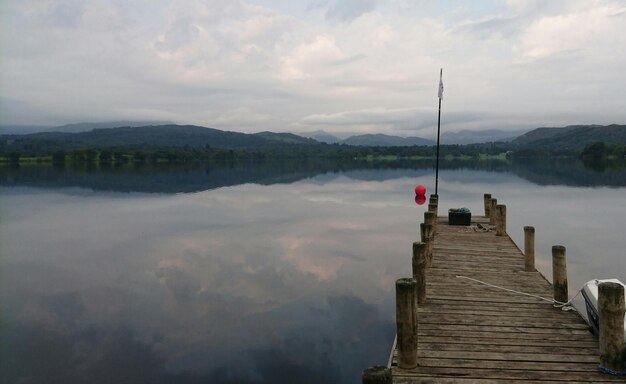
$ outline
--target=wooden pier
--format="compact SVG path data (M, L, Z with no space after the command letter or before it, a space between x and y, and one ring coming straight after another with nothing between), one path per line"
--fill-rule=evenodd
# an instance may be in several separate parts
M422 231L422 240L433 241L432 253L428 256L428 247L416 251L426 253L426 267L417 266L426 272L422 275L415 276L419 288L421 279L425 280L425 298L415 298L417 310L417 324L412 325L410 317L398 319L398 334L388 363L393 383L525 383L546 382L577 383L626 382L626 377L599 373L599 343L589 330L589 326L576 311L564 311L541 299L487 286L474 280L551 299L557 294L562 296L562 286L556 290L534 267L534 229L526 244L527 254L532 254L533 260L529 260L505 232L489 227L490 218L486 216L473 217L472 226L448 225L448 218L439 216L436 220L434 240ZM399 367L398 348L411 348L410 342L397 347L397 341L402 332L411 332L411 326L416 326L417 367L410 358L403 369ZM565 279L565 298L567 285L563 254L562 272L555 272L555 279ZM485 196L485 213L495 212ZM495 230L476 231L478 223ZM386 382L367 379L364 372L363 382Z

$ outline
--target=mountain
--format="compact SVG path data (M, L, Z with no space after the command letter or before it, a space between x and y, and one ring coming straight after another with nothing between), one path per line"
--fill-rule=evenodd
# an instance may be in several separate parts
M110 122L85 122L62 125L46 129L49 132L60 132L75 133L89 131L95 129L126 127L137 127L159 125L173 125L173 122L153 121L112 121Z
M27 134L45 131L50 129L50 126L28 125L0 125L0 134L10 135L8 134L18 135Z
M436 144L434 141L417 137L403 137L380 134L364 134L349 137L341 142L343 144L359 146L412 146L416 145L420 146L428 146Z
M156 126L105 128L100 128L85 132L72 133L60 132L44 132L22 135L6 135L0 136L10 146L10 150L17 151L35 152L44 148L48 151L90 148L125 147L139 147L144 146L157 147L206 146L224 149L265 148L288 144L320 144L313 140L286 133L263 132L255 134L248 134L190 125L162 125Z
M508 142L529 131L527 130L522 130L508 131L496 129L491 129L487 130L480 130L476 131L468 130L463 130L456 132L445 132L441 134L441 144L460 144L462 145L476 143L497 142Z
M338 143L342 140L340 138L322 130L317 130L317 131L302 133L298 133L298 135L304 137L313 139L319 142L322 142L330 144Z
M510 143L518 148L548 149L571 150L582 150L585 146L594 142L621 143L626 144L626 125L618 125L614 124L609 126L591 125L579 125L556 128L538 128L520 136Z
M251 134L255 136L281 143L288 144L319 144L319 141L310 138L306 138L301 136L290 133L277 133L267 131Z

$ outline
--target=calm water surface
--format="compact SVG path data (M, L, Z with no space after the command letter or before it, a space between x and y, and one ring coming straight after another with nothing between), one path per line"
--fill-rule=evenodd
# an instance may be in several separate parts
M411 191L418 182L433 190L433 169L389 168L339 171L283 170L277 173L243 169L124 173L23 170L0 173L0 382L14 383L358 383L363 367L386 363L394 333L394 280L410 274L411 243L417 238L425 207L416 205ZM451 167L440 172L440 213L451 207L469 207L474 214L483 214L482 195L487 191L507 206L509 233L519 246L523 244L523 225L535 225L538 270L551 279L550 249L553 244L566 245L571 293L588 279L616 277L626 282L626 203L626 173L580 174L577 169L549 174L539 166L505 169L490 167L486 170Z

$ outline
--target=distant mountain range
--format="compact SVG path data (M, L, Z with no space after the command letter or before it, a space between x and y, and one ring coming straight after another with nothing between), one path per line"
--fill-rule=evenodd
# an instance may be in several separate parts
M346 138L342 139L332 134L322 130L312 132L296 134L330 144L339 143L350 145L369 146L401 146L424 145L436 145L436 140L417 137L404 137L381 134L371 134L353 135ZM456 132L443 132L441 135L441 144L458 144L463 145L467 144L491 142L508 142L527 132L529 130L521 130L509 131L494 129L488 130L464 130Z
M94 129L124 127L137 127L155 125L172 125L172 122L160 121L112 121L110 122L85 122L55 126L41 126L19 125L0 125L0 134L26 134L46 132L60 132L75 133L87 131Z
M435 141L418 137L404 137L382 134L367 134L353 135L343 139L322 130L306 133L297 133L297 135L313 139L320 142L331 144L341 144L359 146L381 146L385 147L394 146L435 145Z
M360 146L413 146L415 145L428 146L436 144L434 141L418 137L403 137L380 134L364 134L362 135L352 136L342 141L341 144Z
M150 146L155 147L177 147L188 146L192 147L205 146L223 149L265 148L288 144L319 144L319 142L288 133L282 133L264 132L252 134L219 130L210 128L188 125L160 125L158 126L126 127L93 129L89 131L76 133L58 132L44 132L22 135L2 135L0 138L8 140L16 151L39 146L52 150L69 150L85 148L130 147Z
M435 141L417 137L403 137L380 134L368 134L351 136L342 140L324 131L316 131L308 137L289 133L264 132L249 134L190 125L170 125L125 126L114 128L102 128L103 125L110 125L115 123L101 123L95 124L85 123L58 127L53 131L49 131L18 135L0 135L0 144L5 150L20 151L27 149L45 148L49 150L118 147L178 147L185 146L196 147L201 146L222 149L235 149L264 148L296 144L305 145L318 145L322 142L337 143L354 146L435 146ZM579 125L557 128L538 128L517 137L501 147L513 150L526 149L578 151L593 142L602 141L610 143L626 143L626 125ZM481 140L506 142L517 133L498 130L485 130L483 131L464 131L453 133L447 132L442 135L442 144L467 144ZM78 132L62 132L62 130Z

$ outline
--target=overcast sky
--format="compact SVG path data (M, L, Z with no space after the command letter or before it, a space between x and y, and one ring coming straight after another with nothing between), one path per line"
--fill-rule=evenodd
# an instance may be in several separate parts
M432 136L436 130L439 71L442 67L445 90L442 111L442 129L450 130L495 128L512 129L596 123L626 123L626 1L556 0L520 1L332 0L132 0L0 0L0 124L56 125L86 121L143 120L197 124L227 130L254 132L265 130L301 132L322 129L331 132L376 132L404 135Z

